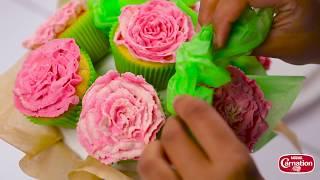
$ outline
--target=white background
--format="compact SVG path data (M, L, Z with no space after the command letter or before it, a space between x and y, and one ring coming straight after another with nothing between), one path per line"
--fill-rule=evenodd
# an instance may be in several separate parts
M320 100L320 66L313 65L303 66L295 66L286 64L275 59L270 74L295 75L305 75L308 77L305 83L305 87L289 114L284 120L296 133L299 137L303 146L304 153L308 153L314 156L316 161L316 167L313 173L305 175L289 175L280 173L277 166L278 157L283 154L296 153L293 147L285 138L280 135L253 156L261 172L266 179L296 180L301 179L313 180L320 179ZM0 73L2 73L13 64L26 52L21 46L21 41L35 30L36 27L52 13L56 5L56 0L0 0L0 23L0 56ZM0 180L26 180L31 178L23 174L18 165L19 160L22 158L23 154L0 139Z

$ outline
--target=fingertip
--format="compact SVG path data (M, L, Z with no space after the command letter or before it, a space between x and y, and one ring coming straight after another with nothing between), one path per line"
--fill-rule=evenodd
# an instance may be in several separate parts
M247 6L247 0L239 0L235 1L231 0L225 0L223 1L219 1L217 8L212 19L212 24L214 25L215 31L215 38L214 42L215 48L219 49L224 47L227 43L228 38L232 25L240 16Z
M176 138L179 137L179 134L183 133L183 129L182 129L180 124L176 118L172 117L170 117L166 124L163 128L162 133L160 140L161 144L162 142L164 146L171 144L177 140Z
M217 35L216 30L214 25L213 24L214 33L212 41L214 49L217 50L215 49L219 49L218 43L217 40Z
M178 113L178 112L180 108L180 107L184 107L186 105L184 104L189 104L189 102L193 101L190 99L196 99L191 96L187 95L180 95L175 97L173 105L176 112Z
M139 159L137 169L140 174L142 174L148 170L150 164L154 164L154 162L157 158L161 158L162 154L161 151L161 145L159 141L153 141L145 147Z
M211 23L213 13L214 13L213 9L210 8L210 1L206 2L201 2L199 11L198 20L199 24L202 26L203 26L207 25Z
M214 23L216 24L215 28L216 26L216 31L214 40L214 44L215 48L219 49L224 47L228 38L231 27L231 24L227 22L223 23Z
M200 32L201 28L201 26L198 22L196 28L196 32Z
M176 110L177 105L178 107L179 105L185 96L186 95L179 95L175 97L174 100L173 105Z
M156 140L151 142L146 147L146 149L145 147L142 153L142 155L140 159L141 160L142 160L146 158L147 158L151 153L153 157L156 154L161 155L161 146L160 141Z
M214 44L215 49L219 50L219 49L223 48L224 44L223 40L222 42L220 35L219 37L218 35L216 39L215 37Z
M199 13L198 21L200 26L204 26L210 24L210 18L207 16L203 15L204 13L200 14Z
M213 41L213 45L215 50L218 50L222 48L222 45L219 43L218 38L214 38ZM216 35L215 37L217 37Z

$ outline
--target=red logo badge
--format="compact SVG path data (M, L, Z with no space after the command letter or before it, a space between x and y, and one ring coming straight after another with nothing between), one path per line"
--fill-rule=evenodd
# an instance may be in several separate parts
M279 168L282 172L287 173L294 174L298 174L309 173L313 171L315 167L315 162L313 157L309 155L303 154L288 154L280 157L278 162Z

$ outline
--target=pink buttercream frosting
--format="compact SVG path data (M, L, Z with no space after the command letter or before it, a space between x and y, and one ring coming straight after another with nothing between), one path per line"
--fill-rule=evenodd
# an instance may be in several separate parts
M28 116L41 117L57 117L67 111L71 105L75 105L79 103L79 98L76 94L76 86L80 83L82 79L77 73L79 67L80 55L80 50L73 39L56 39L58 40L53 40L34 50L27 56L17 76L14 89L14 99L15 105L19 111Z
M194 33L194 29L190 17L186 15L172 2L164 0L152 0L142 5L132 5L124 7L118 21L120 24L114 40L117 45L123 45L127 47L132 55L142 60L163 63L171 63L175 62L176 51L182 43L191 39Z
M136 76L131 73L125 73L121 75L113 70L103 76L97 79L91 88L87 92L83 99L83 107L78 124L77 131L78 137L80 142L89 154L104 163L109 164L117 162L121 160L134 159L138 158L141 154L145 146L151 141L155 140L156 134L165 121L165 117L161 106L160 101L154 88L144 80L143 76Z
M86 9L85 2L82 0L71 0L71 1L64 5L63 7L56 11L56 13L52 16L45 22L41 25L33 35L23 42L23 46L30 49L33 49L38 47L49 41L54 39L62 32L71 24L75 21L78 16Z
M228 69L231 75L232 81L228 84L217 89L214 97L214 101L213 105L222 116L228 123L240 140L251 150L253 149L255 144L264 132L268 129L268 125L265 120L270 109L272 104L265 100L263 92L261 90L254 80L250 80L241 70L235 67L230 66Z

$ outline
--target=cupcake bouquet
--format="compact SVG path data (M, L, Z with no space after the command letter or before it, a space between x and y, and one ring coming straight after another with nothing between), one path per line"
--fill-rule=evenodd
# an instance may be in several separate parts
M161 0L90 0L86 3L79 0L72 0L61 8L40 27L23 45L31 50L24 59L23 65L17 75L13 91L15 107L33 123L46 126L53 126L76 129L77 139L88 155L104 165L109 165L122 171L128 172L119 166L127 160L138 160L145 146L158 137L167 117L174 114L173 101L176 96L186 94L200 98L211 104L224 118L242 142L252 151L259 150L275 136L274 129L289 109L299 92L304 77L267 76L266 70L270 67L270 58L250 56L251 51L262 43L266 37L272 24L273 9L254 10L249 7L241 17L233 26L230 38L225 48L218 50L214 49L211 42L214 37L212 27L203 27L199 33L194 32L197 21L196 0L177 0L173 1ZM114 59L115 70L105 70L104 74L97 78L96 69L103 63L111 63ZM106 60L106 55L111 52L112 60ZM160 93L165 95L159 97Z

